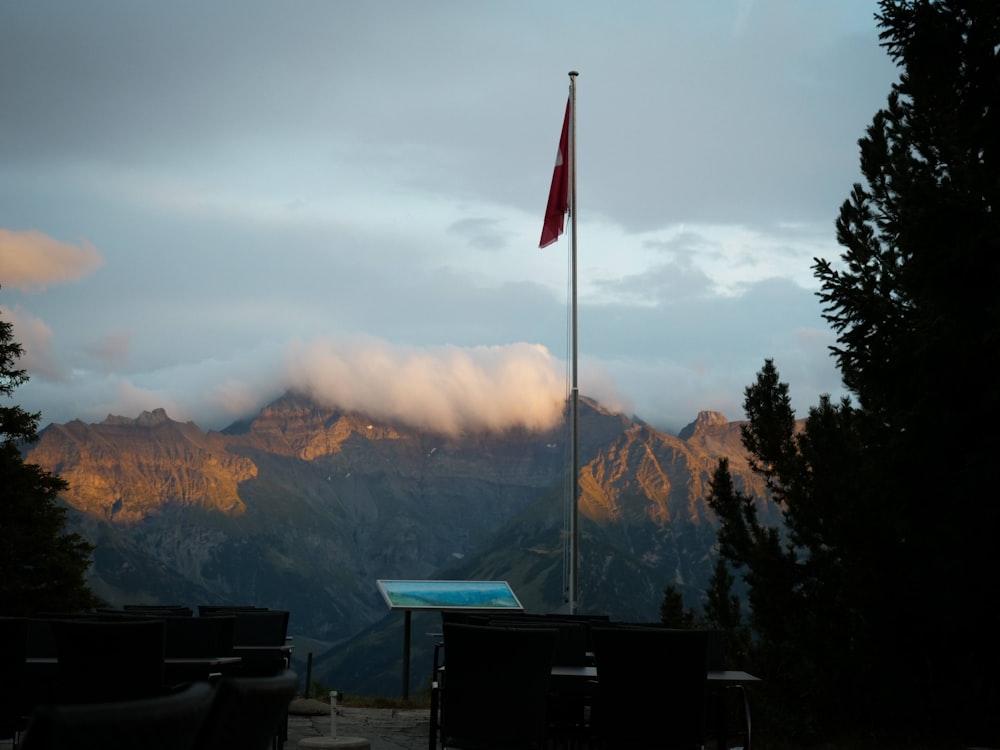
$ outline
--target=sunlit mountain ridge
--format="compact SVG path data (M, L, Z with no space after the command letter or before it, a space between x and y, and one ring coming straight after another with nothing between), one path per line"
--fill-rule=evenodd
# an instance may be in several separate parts
M538 433L521 428L446 436L343 412L289 392L254 417L217 433L173 420L162 410L90 424L79 421L49 425L25 458L67 479L70 526L97 545L90 580L96 593L111 602L249 603L291 610L290 630L304 649L318 653L344 643L391 615L376 588L375 580L454 578L508 581L530 611L554 611L563 606L565 591L563 566L568 455L566 425ZM583 399L580 416L580 608L628 619L656 619L664 587L676 584L694 605L709 579L715 554L717 520L705 501L710 477L720 457L729 457L735 482L764 498L763 484L748 469L739 438L739 426L718 413L702 412L678 437L660 432L641 421ZM324 660L323 675L343 690L391 690L400 680L390 654L383 670L369 657L367 672L333 658Z

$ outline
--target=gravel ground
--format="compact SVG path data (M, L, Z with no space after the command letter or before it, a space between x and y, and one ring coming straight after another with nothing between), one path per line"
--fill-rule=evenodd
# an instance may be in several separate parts
M338 706L335 718L336 733L338 737L360 737L368 740L372 750L428 750L429 710L422 709L357 708ZM296 750L299 740L305 737L331 736L330 703L313 699L296 699L290 704L288 722L288 738L284 745L284 750Z

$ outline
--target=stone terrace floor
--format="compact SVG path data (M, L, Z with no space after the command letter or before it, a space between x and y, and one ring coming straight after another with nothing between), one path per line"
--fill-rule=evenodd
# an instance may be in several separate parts
M427 750L429 729L429 709L357 708L337 706L336 729L338 737L358 737L368 740L372 750ZM330 705L324 701L305 699L295 699L290 706L288 721L288 737L283 750L296 750L299 740L305 737L330 736L331 732Z

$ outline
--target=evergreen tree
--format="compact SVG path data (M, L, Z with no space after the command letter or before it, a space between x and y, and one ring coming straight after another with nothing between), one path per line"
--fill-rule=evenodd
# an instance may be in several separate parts
M732 593L733 577L730 572L726 560L720 556L716 561L706 594L707 597L704 616L706 623L713 627L729 631L734 631L740 627L742 620L740 599Z
M725 633L725 643L724 664L750 666L752 657L750 650L750 629L744 621L740 597L733 593L734 577L725 558L720 555L716 560L706 593L706 601L702 620L705 627L721 630Z
M63 479L22 460L20 449L23 444L36 441L40 414L27 412L18 406L0 406L0 614L25 616L44 611L80 611L94 606L97 601L84 581L94 547L77 534L64 533L65 508L57 504L57 496L68 486ZM13 340L11 323L0 319L0 395L8 399L17 387L29 380L26 371L16 368L16 361L23 351L21 346Z
M993 641L999 628L996 532L1000 522L993 484L982 470L995 459L998 443L982 431L999 416L1000 388L991 364L1000 352L1000 315L995 286L1000 266L1000 5L986 0L931 2L880 2L881 40L902 71L884 110L878 113L860 143L864 186L856 184L837 221L837 237L844 250L838 267L820 259L816 264L825 316L839 336L834 352L845 383L859 400L856 434L865 447L865 528L869 565L853 577L867 583L864 608L881 663L897 672L908 672L910 691L893 691L917 710L922 718L937 718L940 729L959 716L967 726L1000 700L989 671L998 664Z
M859 144L864 184L855 185L837 220L837 239L844 249L839 262L815 261L824 315L838 336L833 353L853 401L824 399L797 425L786 386L769 360L746 393L747 424L742 438L753 463L785 513L781 530L759 525L752 499L733 491L725 464L717 471L710 499L721 519L720 550L746 578L765 676L821 728L851 725L877 731L919 731L965 742L998 741L995 634L1000 631L1000 549L995 540L1000 511L987 470L1000 447L990 430L997 420L1000 389L992 364L1000 353L1000 307L994 285L1000 271L1000 5L993 0L881 0L878 15L882 42L902 74Z
M672 584L665 589L660 608L660 623L668 627L683 629L688 629L694 626L696 618L694 612L684 607L682 593Z

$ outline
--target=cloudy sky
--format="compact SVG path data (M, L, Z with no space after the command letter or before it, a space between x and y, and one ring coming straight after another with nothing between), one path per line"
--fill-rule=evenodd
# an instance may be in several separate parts
M339 405L454 428L546 423L567 393L569 239L537 249L571 71L577 69L577 128L580 391L673 433L707 408L742 419L742 394L766 358L774 358L799 411L842 388L827 348L834 341L817 302L812 258L837 258L834 217L858 175L857 142L898 74L878 44L874 0L537 0L171 0L0 0L0 316L13 324L31 380L14 393L14 402L42 414L42 424L165 408L171 417L218 430L294 386Z

